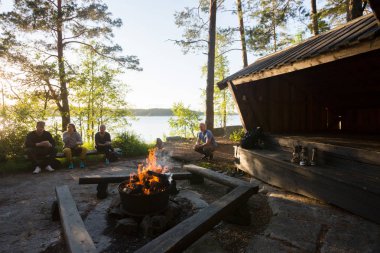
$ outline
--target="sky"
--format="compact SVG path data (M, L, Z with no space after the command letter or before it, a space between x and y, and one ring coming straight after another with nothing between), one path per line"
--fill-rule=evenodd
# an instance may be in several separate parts
M125 80L129 86L130 90L126 100L135 108L171 108L174 103L181 102L195 110L203 110L204 104L200 95L202 90L206 88L206 77L202 77L201 68L207 61L207 56L201 53L184 55L180 47L174 44L170 39L181 39L182 31L174 24L174 12L182 10L187 6L192 7L197 5L198 0L159 0L125 0L121 1L115 0L105 0L114 16L122 19L124 24L122 28L115 30L115 41L121 45L126 53L139 56L143 72L128 71L125 76ZM241 57L241 51L229 54L231 73L242 68ZM231 17L230 21L237 25L237 18Z

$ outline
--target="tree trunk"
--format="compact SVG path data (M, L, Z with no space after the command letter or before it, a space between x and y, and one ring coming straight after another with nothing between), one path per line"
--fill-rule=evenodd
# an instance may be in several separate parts
M223 92L223 128L225 131L223 132L226 132L227 116L227 104L226 89L224 89Z
M311 11L312 25L313 33L314 35L318 35L319 33L318 21L317 8L316 0L311 0Z
M239 23L239 28L241 40L242 50L243 66L246 67L248 66L247 53L246 47L245 32L243 17L242 5L241 0L237 0L236 2L237 4L237 8Z
M272 0L272 24L273 40L274 52L278 51L277 50L277 43L276 24L277 26L276 21L276 9L275 2Z
M5 98L4 89L4 85L2 82L2 109L1 114L2 118L0 119L4 122L0 122L2 123L6 122L5 121L6 108L5 107ZM4 124L3 125L4 127Z
M359 17L363 15L363 13L362 0L348 0L348 6L347 21L350 21Z
M206 125L208 129L212 130L214 127L214 87L214 74L215 62L216 28L216 20L217 4L217 0L210 0L210 19L209 28L208 51L208 55L207 76L206 99Z
M60 90L60 94L62 102L62 106L60 112L62 120L62 131L65 131L67 126L70 122L70 113L68 97L68 92L67 88L64 62L63 51L63 37L62 32L63 26L62 19L63 15L62 10L62 0L57 0L57 16L58 14L57 21L57 42L58 64L59 76Z

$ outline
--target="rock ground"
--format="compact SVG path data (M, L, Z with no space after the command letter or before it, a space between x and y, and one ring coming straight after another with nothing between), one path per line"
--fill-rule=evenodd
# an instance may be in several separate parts
M251 226L240 226L222 222L190 247L186 252L351 252L380 252L380 226L344 211L309 198L290 193L262 183L259 193L253 196L248 202L251 218ZM60 222L51 220L51 206L55 198L54 186L67 184L76 202L79 211L99 251L104 250L112 242L112 238L105 237L102 232L103 224L98 217L104 216L103 210L110 205L112 199L98 200L96 196L96 185L78 185L79 176L95 173L114 174L126 174L134 170L141 159L132 159L112 164L107 167L101 165L89 168L69 170L63 169L50 173L45 171L37 175L26 173L2 176L0 180L0 252L66 252L62 238ZM249 181L249 176L236 173L233 168L233 148L231 142L219 140L220 145L213 161L199 161L201 156L191 150L192 142L182 142L165 143L165 150L181 162L167 160L174 171L180 171L183 162L190 162L215 168L222 173L224 168L228 168L227 174ZM191 185L186 181L179 181L178 187L186 198L191 199L199 209L224 195L228 189L213 182L206 180L204 185ZM112 185L110 195L115 195L116 185Z

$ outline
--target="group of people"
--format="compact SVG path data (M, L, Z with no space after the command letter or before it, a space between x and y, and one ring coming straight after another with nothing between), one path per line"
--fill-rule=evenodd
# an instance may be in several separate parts
M33 173L37 174L41 172L41 168L45 168L46 170L51 172L55 170L51 167L55 159L57 150L55 141L50 133L45 130L45 122L39 121L36 125L36 129L27 135L25 143L27 156L32 161L34 169ZM67 124L67 131L64 132L62 138L64 145L63 152L69 164L68 166L69 170L74 168L73 155L76 155L80 157L80 168L84 168L87 151L87 147L82 147L83 143L81 135L76 130L76 126L72 123ZM199 124L200 131L198 134L194 150L204 155L201 159L213 159L213 153L217 147L217 143L211 131L207 129L204 123ZM111 136L106 130L106 125L101 125L95 136L95 147L99 153L105 153L105 163L109 164L110 157L114 151L112 147ZM156 143L162 145L162 140L161 143Z
M55 141L49 132L45 130L45 122L39 121L36 125L36 130L28 133L25 143L27 157L32 161L34 169L33 173L36 174L40 173L42 168L44 168L48 171L52 172L53 170L52 165L56 159L57 150ZM68 166L69 170L74 168L73 155L79 155L80 159L80 168L84 168L87 151L87 147L82 147L83 143L81 135L76 130L76 126L72 123L67 124L67 131L64 132L62 138L64 145L63 152L69 164ZM111 144L111 137L109 133L105 131L107 126L101 125L98 132L95 136L95 147L98 152L105 153L105 160L106 164L109 164L109 158L112 152L114 151Z

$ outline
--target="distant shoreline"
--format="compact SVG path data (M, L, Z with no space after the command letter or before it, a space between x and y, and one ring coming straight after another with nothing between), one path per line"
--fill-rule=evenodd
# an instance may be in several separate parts
M173 116L173 113L171 109L167 108L152 108L148 109L131 109L132 114L136 116ZM198 114L196 115L203 116L204 116L204 113L200 111L193 111ZM229 114L232 115L238 115L236 114Z

